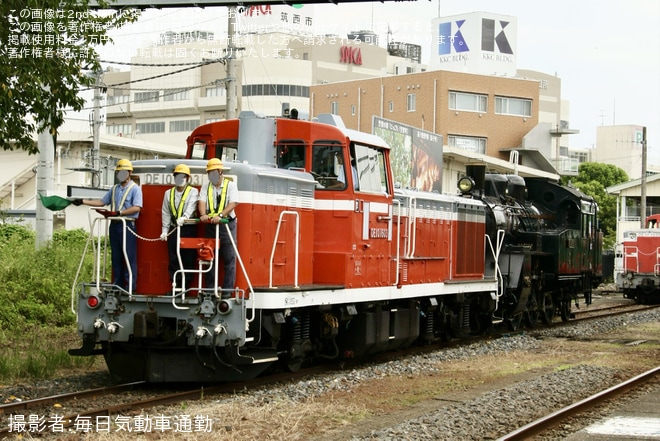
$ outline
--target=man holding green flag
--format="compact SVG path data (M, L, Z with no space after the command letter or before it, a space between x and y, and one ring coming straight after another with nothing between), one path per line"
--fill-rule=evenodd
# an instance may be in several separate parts
M109 232L112 257L113 283L128 291L135 292L137 285L137 237L135 231L135 222L139 216L143 204L142 189L130 178L134 168L128 159L120 159L117 163L115 171L119 183L114 185L100 200L94 199L76 199L71 202L75 205L86 205L96 207L110 206L110 210L96 210L104 216L112 218L124 217L126 228L123 223L120 219L111 219L110 223ZM123 246L124 236L126 236L126 255L131 266L132 282L129 290L129 272L123 254Z

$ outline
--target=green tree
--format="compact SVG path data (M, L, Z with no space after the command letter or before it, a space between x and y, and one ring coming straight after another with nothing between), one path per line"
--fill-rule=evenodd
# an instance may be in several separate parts
M0 120L0 146L5 150L21 149L33 154L39 152L32 140L33 134L47 130L54 136L63 123L66 110L81 110L86 102L79 93L83 88L90 87L94 80L87 72L100 70L99 56L94 47L111 42L107 34L109 30L120 27L137 19L139 13L133 10L111 11L90 11L89 0L1 0L0 5L0 88L0 106L2 113ZM108 7L109 3L104 0L99 0L101 7Z
M617 219L616 206L616 197L607 193L606 188L620 183L627 182L629 178L625 171L615 165L609 164L588 162L581 164L578 170L578 177L570 177L570 184L579 189L584 193L593 197L598 204L600 225L604 235L604 248L612 248L616 240L616 223ZM563 177L563 183L569 182L569 178Z

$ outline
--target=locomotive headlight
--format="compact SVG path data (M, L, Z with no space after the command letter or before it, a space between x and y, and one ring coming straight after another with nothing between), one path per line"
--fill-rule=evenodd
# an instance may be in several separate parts
M458 188L460 192L464 194L467 193L471 192L474 187L475 183L473 179L470 177L466 176L461 178L458 182Z

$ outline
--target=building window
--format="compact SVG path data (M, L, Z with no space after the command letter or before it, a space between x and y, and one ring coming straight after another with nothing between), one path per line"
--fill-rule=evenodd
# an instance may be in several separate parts
M108 96L107 97L107 104L108 106L113 105L125 103L129 102L130 96L128 95L110 95Z
M389 101L388 108L389 106L389 112L393 112L394 110L394 106L393 101Z
M449 109L454 110L467 111L480 112L485 113L487 110L488 97L486 95L458 92L449 92Z
M211 123L214 122L220 121L223 119L221 118L209 118L205 119L205 124Z
M169 127L169 132L188 132L193 130L200 125L200 120L198 119L196 120L185 120L171 121Z
M353 117L356 113L356 107L357 106L353 105L351 107L351 114Z
M486 153L486 138L464 136L448 135L448 147L454 147L473 152L484 154Z
M163 95L164 101L172 101L189 100L189 90L173 89L165 89Z
M140 134L165 133L165 122L151 122L149 123L136 123L136 132Z
M330 103L330 110L331 114L333 114L337 115L338 113L338 103L335 101L334 101Z
M212 88L206 88L205 91L205 97L214 97L225 96L226 92L226 88L224 87L214 87Z
M248 84L242 86L242 93L244 97L251 96L294 96L309 98L309 87L300 85L278 84Z
M507 97L495 97L495 113L497 114L530 117L532 109L532 101L528 99L513 98Z
M106 133L110 135L126 136L132 133L132 124L113 124L106 127Z
M407 110L408 112L412 112L416 110L416 95L414 94L408 94L407 97Z
M159 91L152 91L148 92L139 92L135 93L134 99L135 103L158 102L159 100Z

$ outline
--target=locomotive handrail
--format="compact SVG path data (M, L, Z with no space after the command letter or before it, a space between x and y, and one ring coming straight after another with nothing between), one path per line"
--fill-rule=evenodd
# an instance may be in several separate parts
M76 294L76 288L78 280L80 276L81 269L90 244L93 240L93 224L91 214L92 208L88 212L88 220L90 228L90 234L89 234L84 248L81 257L72 285L71 298L71 311L78 317L77 311L75 307L77 297ZM99 277L97 275L97 290L100 289L98 282ZM100 247L100 241L99 244Z
M486 234L485 236L490 249L493 255L494 259L495 272L495 276L498 281L498 289L495 308L497 310L499 299L504 293L504 281L500 266L499 265L499 256L502 249L505 236L505 230L499 228L496 233L496 245L494 249L491 238Z
M75 290L82 266L90 244L94 236L94 232L96 232L97 243L95 247L94 267L96 290L101 292L101 278L105 279L106 275L108 248L108 240L102 240L101 232L101 228L96 226L99 221L104 221L105 231L105 236L108 237L108 226L110 221L115 220L120 220L125 230L126 224L126 218L117 216L109 217L96 217L92 218L91 213L97 208L90 208L88 212L88 219L90 227L90 231L72 286L71 310L76 315L75 302L76 299ZM132 281L133 275L126 251L126 234L122 235L122 251L129 276L129 288L128 286L129 301L132 300ZM102 265L101 263L101 254L102 242L104 251ZM103 267L103 273L100 272Z
M400 253L401 223L401 202L399 199L393 198L393 203L396 203L398 205L397 210L397 229L396 252L396 258L395 256L396 267L395 274L396 272L394 286L398 286L399 282L399 278L400 268L399 269L400 262Z
M228 223L225 223L225 227L227 230L228 236L233 247L235 251L236 258L240 265L244 275L249 288L250 294L249 300L252 306L251 308L252 312L252 317L247 320L247 315L245 316L248 324L254 321L256 315L254 297L255 293L246 269L240 255L239 251L231 233ZM216 224L216 236L220 235L219 234L219 229L218 228L220 224ZM245 309L246 307L245 303L245 298L243 298L243 304L242 308ZM217 277L217 260L216 261L216 279ZM216 287L216 295L217 293L217 285ZM248 326L246 326L246 330L248 330ZM217 259L217 253L215 258ZM216 243L216 249L217 247L217 242Z
M297 240L299 233L299 216L298 212L285 210L280 213L272 247L269 264L269 288L273 288L273 267L274 257L280 230L283 220L284 215L293 215L295 218L295 224L296 236L294 258L294 287L299 288L298 280L299 260L299 240Z
M627 264L627 259L634 259L636 263L635 271L639 271L639 260L638 255L639 251L637 246L624 246L623 259L623 266L624 270L630 270Z
M176 228L171 230L168 234L168 236L176 231L177 236L176 245L177 258L179 267L173 274L172 287L172 298L173 296L172 305L177 309L191 309L188 307L180 307L175 304L176 294L176 276L180 273L182 274L181 293L181 301L185 303L185 295L188 290L186 287L186 281L185 274L188 273L198 274L198 286L202 287L202 275L210 271L211 267L210 264L208 269L202 270L202 262L201 260L198 269L186 269L183 264L181 253L181 226L177 225ZM190 225L199 223L199 218L193 219L185 219L184 224ZM216 273L216 288L217 286L217 271ZM217 291L215 291L215 295L217 296Z
M122 252L129 278L128 283L129 302L132 300L133 293L132 289L133 283L133 277L131 265L126 252L126 239L127 235L125 232L122 236ZM109 223L112 221L121 221L123 230L126 231L126 218L118 216L109 216L104 218L98 217L93 220L93 227L99 221L104 221L106 233L108 232ZM104 247L106 251L103 262L104 262L103 267L104 274L103 275L105 278L105 273L107 257L107 244L108 240ZM100 281L98 276L100 275L100 266L97 269L97 289L100 290ZM99 228L98 230L99 245L101 237ZM100 245L98 248L99 262L100 260Z
M408 244L406 252L405 257L409 258L414 256L415 249L416 235L416 230L414 226L416 219L416 204L414 204L416 197L410 197L408 201L408 221L407 228Z

